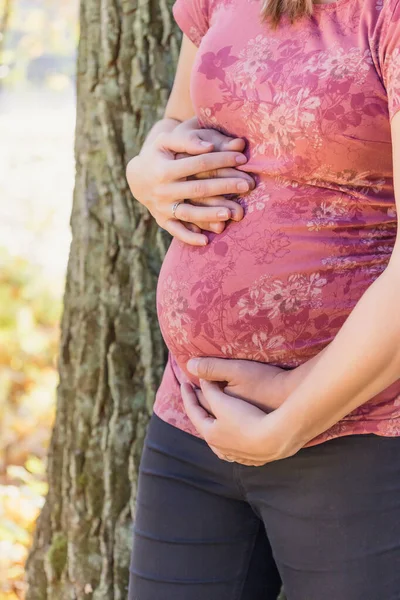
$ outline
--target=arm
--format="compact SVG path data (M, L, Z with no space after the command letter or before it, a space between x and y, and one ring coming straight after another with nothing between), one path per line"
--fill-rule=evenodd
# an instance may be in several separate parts
M207 403L208 413L188 385L182 386L182 393L187 413L197 428L216 453L223 458L227 455L244 464L258 465L292 455L314 438L326 430L352 411L394 383L400 376L400 241L398 237L388 266L363 295L333 341L319 355L289 374L280 371L274 379L287 378L289 396L276 410L267 414L239 399L230 398L222 392L217 384L202 380L201 389ZM392 120L392 130L395 195L400 214L400 111ZM264 385L264 395L268 396L268 387Z
M293 437L293 441L296 446L301 447L336 423L345 416L396 381L400 376L400 312L398 308L400 289L400 263L398 250L386 270L366 292L324 354L311 368L304 372L299 384L278 410L287 430Z
M170 133L182 122L195 117L193 106L190 95L190 88L189 84L191 72L197 51L196 46L184 35L182 39L182 45L179 57L173 85L165 109L163 118L155 123L148 133L143 145L142 150L154 142L160 133Z
M248 160L242 152L246 142L242 139L229 137L214 129L200 129L190 97L190 75L198 48L184 35L172 91L168 100L163 119L155 123L147 136L139 154L129 162L126 173L129 186L134 197L148 209L159 225L184 242L194 245L205 245L209 239L200 230L208 230L220 233L230 219L238 221L243 217L243 209L236 201L225 198L225 194L245 193L255 186L252 176L237 169L238 164L244 165ZM180 202L175 214L172 210L176 202Z
M201 379L201 392L196 394L186 383L181 386L182 396L188 416L215 453L222 459L228 457L242 464L256 466L293 455L314 438L328 429L346 415L395 382L400 377L400 255L399 246L397 242L390 263L386 270L370 287L360 300L335 338L326 349L311 361L292 372L297 379L298 385L278 408L267 414L259 408L259 403L251 403L224 393L216 383ZM268 404L269 391L268 386L264 386L264 395ZM269 369L268 365L260 365L261 369Z
M400 376L400 241L398 236L388 267L370 287L359 301L335 338L317 362L306 372L304 377L279 410L281 417L296 441L296 445L303 445L396 381ZM398 215L400 211L400 113L392 119L393 160L395 192Z

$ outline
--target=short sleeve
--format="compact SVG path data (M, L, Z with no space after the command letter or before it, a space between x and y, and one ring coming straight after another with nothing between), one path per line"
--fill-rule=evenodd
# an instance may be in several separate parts
M391 119L400 109L400 0L387 0L387 11L382 28L379 44L379 56L383 81L388 97L389 114Z
M208 0L176 0L173 6L172 10L175 21L184 34L198 47L200 44L201 40L209 28L208 9Z

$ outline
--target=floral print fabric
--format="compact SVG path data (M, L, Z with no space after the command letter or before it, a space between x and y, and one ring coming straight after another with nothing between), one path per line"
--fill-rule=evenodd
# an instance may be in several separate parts
M259 20L260 0L177 0L173 8L175 19L186 35L199 47L190 82L193 105L202 126L246 139L247 164L241 167L255 176L257 186L250 194L238 198L246 213L241 223L230 223L221 235L209 234L209 245L203 248L188 246L175 239L170 246L159 276L157 302L160 326L169 351L168 363L156 398L155 411L164 420L198 436L184 411L178 384L185 380L198 383L185 369L191 356L214 356L255 360L293 369L318 353L332 340L364 292L386 267L393 249L398 225L394 197L390 120L400 107L400 5L397 0L340 0L332 4L316 5L312 18L304 19L292 25L284 20L275 31ZM391 436L400 435L400 380L345 418L311 443L353 433L372 433Z

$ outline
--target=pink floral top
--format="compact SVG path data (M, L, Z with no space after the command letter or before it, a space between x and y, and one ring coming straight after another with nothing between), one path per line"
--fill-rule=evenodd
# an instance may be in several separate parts
M191 356L210 356L249 359L293 369L321 351L334 337L362 295L387 266L395 242L397 223L394 195L390 119L400 107L400 0L339 0L335 3L315 6L314 15L293 25L285 21L275 31L258 19L262 0L176 0L173 11L176 21L187 36L199 47L191 78L192 101L201 124L247 140L248 163L242 168L256 176L257 188L239 200L245 209L245 218L239 223L230 223L222 235L209 234L210 244L202 249L173 240L160 272L157 300L159 321L170 355L156 399L155 413L167 422L198 436L187 416L181 400L179 382L189 378L185 365ZM400 380L310 443L317 443L336 436L359 433L373 433L386 436L400 436Z

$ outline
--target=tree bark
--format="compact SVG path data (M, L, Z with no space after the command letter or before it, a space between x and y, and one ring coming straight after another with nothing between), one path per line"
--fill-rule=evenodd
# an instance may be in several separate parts
M76 139L76 181L71 222L73 236L67 274L59 362L60 383L58 388L56 418L48 460L49 493L38 521L33 545L27 564L28 600L125 600L127 596L128 574L138 466L144 436L155 393L165 364L166 354L157 322L155 306L155 292L157 276L168 242L146 211L132 198L125 179L125 165L137 153L151 125L161 117L169 94L179 50L180 36L171 15L172 0L81 0Z

